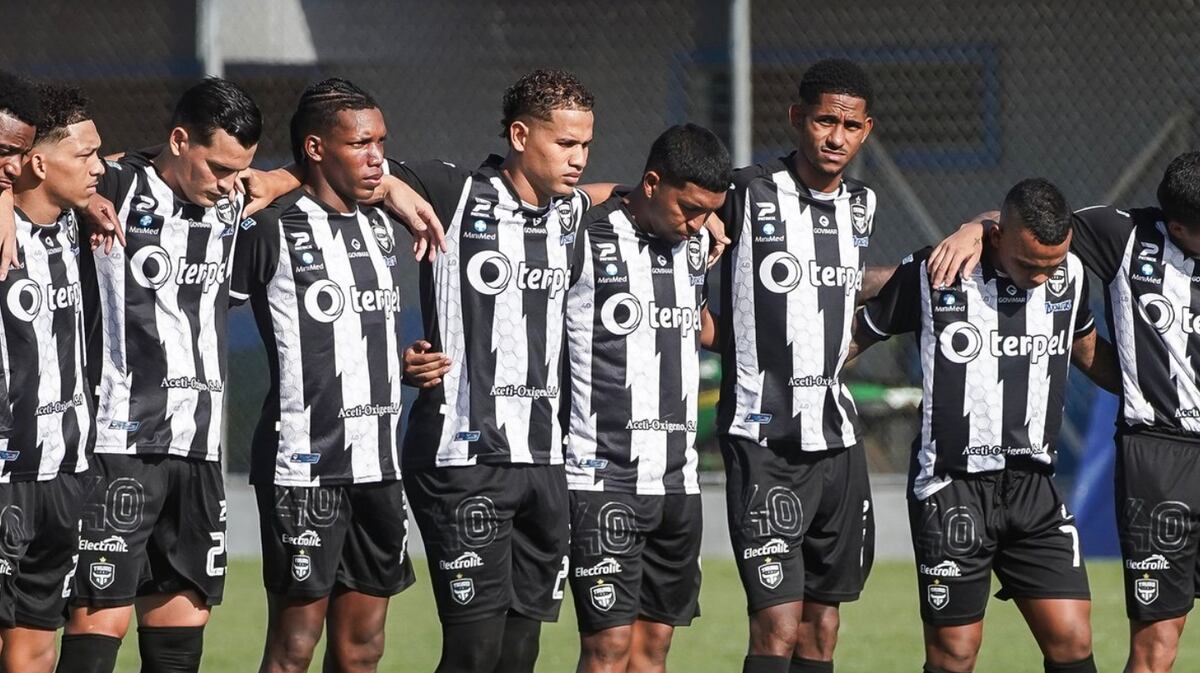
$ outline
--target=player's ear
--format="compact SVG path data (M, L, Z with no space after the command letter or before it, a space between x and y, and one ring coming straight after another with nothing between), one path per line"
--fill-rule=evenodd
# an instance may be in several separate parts
M524 121L516 120L510 124L508 131L508 137L510 145L516 152L524 152L528 141L530 127Z
M179 156L185 150L189 142L189 135L187 130L181 126L176 126L171 131L168 142L168 148L174 156Z
M29 170L40 181L44 181L46 177L45 155L35 149L34 151L30 153L27 165L23 170Z
M788 111L789 121L790 125L797 130L802 130L804 125L805 113L805 106L801 103L791 104Z
M320 138L315 135L309 135L305 137L302 145L304 153L310 161L321 162L323 155L323 145Z
M653 171L647 171L643 177L641 188L646 198L651 198L661 182L661 178L657 172Z

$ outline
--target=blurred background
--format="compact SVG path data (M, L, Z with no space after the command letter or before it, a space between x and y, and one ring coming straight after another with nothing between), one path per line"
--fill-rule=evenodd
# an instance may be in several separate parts
M1073 204L1149 205L1166 161L1194 143L1200 13L1194 1L998 2L994 0L895 0L885 3L804 3L782 0L546 0L496 1L122 0L4 2L0 33L5 67L39 79L78 84L90 95L107 152L159 144L177 94L206 74L219 74L246 86L263 110L267 127L255 164L270 168L288 161L286 122L304 85L333 74L351 79L378 97L389 125L389 155L399 159L437 158L469 166L502 149L500 95L520 75L539 66L575 72L596 96L595 141L586 180L636 181L651 141L668 125L688 120L707 125L726 139L740 164L767 160L794 147L785 116L804 68L822 57L846 57L860 62L874 78L876 131L851 171L878 190L879 205L869 263L894 263L912 250L934 243L966 217L997 206L1011 184L1037 174L1057 182ZM1113 554L1111 477L1113 400L1076 375L1067 399L1068 417L1060 442L1062 483L1072 491L1087 552ZM870 352L848 374L867 425L870 463L879 484L901 484L916 423L918 368L911 339L898 339ZM248 311L236 312L227 452L230 483L245 483L250 436L266 386L265 357ZM706 362L706 407L715 403L719 364ZM705 466L721 470L707 422ZM415 338L419 325L415 309L406 315Z

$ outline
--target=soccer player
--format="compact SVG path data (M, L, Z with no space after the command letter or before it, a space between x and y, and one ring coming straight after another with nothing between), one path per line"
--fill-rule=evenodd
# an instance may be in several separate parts
M857 411L840 377L850 343L856 296L864 284L863 252L872 234L876 197L868 186L843 176L847 166L867 140L874 123L870 113L872 90L867 76L854 62L826 59L804 73L799 89L800 102L789 108L790 122L799 135L799 149L786 157L737 171L721 215L733 242L722 263L722 311L718 320L724 374L718 411L718 435L725 464L729 530L750 614L750 642L743 673L811 673L831 671L839 624L839 603L858 598L873 562L874 518Z
M79 258L79 233L72 209L86 205L105 169L99 156L100 138L81 93L72 89L46 88L41 91L42 118L23 166L13 183L19 268L14 269L0 285L0 348L5 379L11 383L11 396L2 409L11 429L0 441L0 636L4 642L0 667L7 671L50 673L55 662L55 631L63 625L70 575L75 569L82 486L75 475L88 469L88 455L94 438L92 401L86 381Z
M909 257L857 317L852 356L890 335L917 333L923 374L922 430L914 442L909 488L909 510L925 633L926 673L969 673L974 667L983 632L983 620L993 569L1002 584L998 597L1016 601L1043 653L1047 673L1093 673L1089 588L1074 521L1052 480L1069 365L1071 361L1099 384L1115 391L1120 378L1110 346L1097 338L1088 304L1088 281L1081 261L1069 252L1072 216L1061 193L1045 179L1029 179L1016 184L1005 197L999 224L986 238L982 263L972 275L943 290L929 281L929 247Z
M304 184L245 222L237 244L230 295L236 302L251 301L270 362L271 385L253 441L251 479L257 494L269 614L267 640L260 672L307 671L316 645L326 627L329 634L325 670L374 671L383 653L385 621L389 598L413 583L411 564L406 554L407 510L399 466L402 355L400 270L392 224L382 209L362 206L383 178L385 122L372 96L344 79L329 79L307 87L291 120L292 150Z
M699 613L700 545L703 526L695 447L700 345L712 346L714 327L705 305L709 236L702 224L723 203L732 175L728 152L712 132L690 124L670 128L653 143L641 182L630 192L613 196L585 215L574 252L566 318L571 399L566 458L571 516L571 584L581 637L580 672L664 671L674 627L688 625Z
M212 606L221 602L225 570L225 501L220 459L226 364L229 259L240 221L242 197L233 187L239 173L250 165L261 133L261 113L246 93L228 81L211 77L187 90L176 106L166 147L150 160L134 153L108 165L97 191L115 205L128 240L107 256L94 252L84 273L86 311L89 325L89 372L98 392L95 474L87 480L72 611L64 638L58 671L110 673L136 604L143 669L173 673L199 670L204 628Z
M425 339L406 355L406 377L422 386L411 414L402 457L408 495L425 544L444 635L438 673L533 671L541 622L556 620L568 572L568 503L562 451L563 431L558 417L565 300L572 252L580 219L594 199L608 197L612 185L591 185L592 195L576 186L587 162L593 127L592 96L575 77L565 72L539 70L522 77L504 95L503 135L510 149L505 157L492 156L474 171L436 162L389 164L389 170L426 197L446 226L448 252L421 266L421 298ZM419 365L412 355L429 356Z
M1167 166L1157 191L1158 206L1126 210L1100 205L1076 211L1071 251L1105 283L1106 317L1116 345L1122 373L1120 416L1117 422L1116 506L1124 569L1126 606L1130 625L1130 645L1126 673L1167 673L1172 669L1187 616L1200 586L1200 462L1200 377L1197 373L1196 307L1200 305L1200 286L1195 285L1197 259L1200 255L1200 152L1189 152L1177 157ZM969 223L939 246L938 282L947 282L965 257L968 274L979 256L977 240L984 235L983 221L995 219L995 212Z

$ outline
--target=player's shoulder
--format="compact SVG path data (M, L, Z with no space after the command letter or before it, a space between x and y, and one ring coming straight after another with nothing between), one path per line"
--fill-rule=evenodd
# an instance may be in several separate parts
M856 196L861 195L869 195L873 196L875 192L865 181L850 177L843 177L844 192L848 197L852 199Z
M614 193L607 199L597 204L585 212L580 223L580 228L589 238L610 237L614 235L614 216L624 208L621 194Z
M770 181L773 175L781 171L787 171L786 162L781 157L768 161L737 169L733 172L732 187L740 192L747 188L756 181L765 180Z
M255 227L260 227L266 229L278 229L282 222L292 219L304 219L308 216L300 209L299 202L306 195L302 188L298 187L276 199L255 214L243 220L243 228L247 229Z
M901 259L900 264L920 267L926 263L934 250L933 246L925 246L907 255Z

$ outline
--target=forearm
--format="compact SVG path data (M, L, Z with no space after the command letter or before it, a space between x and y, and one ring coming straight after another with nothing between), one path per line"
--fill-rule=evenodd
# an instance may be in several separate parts
M856 305L861 306L868 300L876 296L882 288L892 276L895 271L898 267L894 266L869 266L864 269L862 286L858 294Z
M1092 337L1077 342L1072 352L1073 363L1098 386L1111 393L1120 395L1122 382L1121 371L1118 358L1114 348L1108 341L1095 337L1093 332Z

